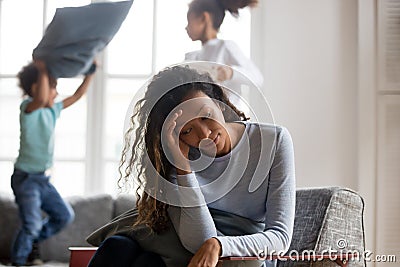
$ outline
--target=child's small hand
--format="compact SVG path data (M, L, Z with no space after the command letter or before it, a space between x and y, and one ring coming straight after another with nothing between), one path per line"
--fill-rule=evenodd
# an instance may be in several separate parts
M47 69L46 65L44 61L39 59L36 59L35 58L34 63L36 67L40 72L42 71L46 71Z
M94 60L92 64L88 70L85 74L86 76L94 74L96 72L97 66L98 65L96 60Z
M217 80L222 82L223 81L229 80L231 79L233 75L233 71L231 67L227 66L219 66L217 69Z

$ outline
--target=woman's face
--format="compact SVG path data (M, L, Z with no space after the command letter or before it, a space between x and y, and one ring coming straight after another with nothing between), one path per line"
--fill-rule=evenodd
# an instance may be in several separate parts
M178 117L175 130L179 132L179 138L185 143L191 147L199 148L207 154L213 155L215 151L217 156L221 156L230 152L231 148L231 141L226 127L226 123L222 112L219 103L209 97L201 91L194 91L185 97L180 105L176 109L182 109L182 116Z
M186 29L188 35L191 39L193 41L202 40L204 34L205 24L206 26L203 16L195 14L194 12L188 12L187 17L188 24L187 25L185 29Z

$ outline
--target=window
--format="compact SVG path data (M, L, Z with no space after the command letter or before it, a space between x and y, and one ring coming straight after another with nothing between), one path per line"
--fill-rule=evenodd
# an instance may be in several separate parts
M52 181L62 195L71 195L104 192L112 194L117 193L118 165L121 155L125 117L129 105L138 90L151 75L168 65L181 62L184 58L184 52L199 49L200 43L191 41L187 36L185 31L188 0L135 0L129 13L120 30L104 52L99 57L100 65L94 82L86 95L70 108L63 111L57 123L56 134L55 154ZM67 6L77 6L89 4L90 0L1 0L0 5L0 177L0 191L11 192L10 179L19 145L19 105L22 93L17 84L16 73L31 60L31 53L40 40L43 32L53 16L56 8ZM242 10L241 17L237 20L227 14L220 33L221 38L234 40L249 56L250 52L250 10ZM78 77L71 79L60 79L58 85L60 99L73 93L82 80Z

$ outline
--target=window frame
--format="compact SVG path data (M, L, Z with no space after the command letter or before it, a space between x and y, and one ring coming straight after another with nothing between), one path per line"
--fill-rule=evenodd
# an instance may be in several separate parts
M160 0L152 0L153 9L152 12L153 18L151 46L151 71L148 75L136 74L111 74L107 72L107 47L103 52L98 55L97 60L102 67L98 68L93 82L86 95L87 106L86 132L85 136L86 140L85 150L86 154L84 158L63 158L54 153L54 162L83 162L85 170L84 174L84 186L83 190L84 194L104 193L104 192L117 194L118 192L111 192L106 188L106 178L110 180L110 177L105 177L106 173L106 165L110 163L118 165L119 158L113 159L105 155L104 143L107 142L106 137L105 113L107 112L107 101L106 97L107 91L107 80L111 79L146 80L157 71L157 45L163 45L157 43L158 27L157 12L161 12L158 4ZM42 34L50 21L47 21L47 12L49 8L50 0L42 0L39 2L42 6ZM0 156L0 163L5 162L15 161L15 158L11 156ZM0 73L0 79L15 78L15 75L5 74ZM7 172L0 171L3 175L2 179L10 179L10 176L4 174L8 172L11 176L12 170L7 170ZM2 14L2 6L3 0L0 0L0 14ZM61 194L64 195L62 188L56 185ZM98 2L102 2L97 0L90 0L91 3ZM250 24L249 32L251 35L251 22ZM9 187L7 192L12 192ZM4 191L4 188L0 188L0 191ZM0 26L0 37L2 35ZM182 54L182 61L185 55ZM56 138L56 147L57 145L57 136Z

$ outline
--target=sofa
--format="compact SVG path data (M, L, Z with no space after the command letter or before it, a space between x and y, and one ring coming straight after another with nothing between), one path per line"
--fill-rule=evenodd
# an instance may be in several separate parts
M115 198L106 194L99 195L66 197L66 199L71 205L75 213L75 220L58 234L41 243L40 248L43 260L45 261L47 266L68 266L70 255L68 248L71 246L89 246L85 239L94 230L103 225L116 216L133 207L135 203L133 196L122 194ZM17 207L14 201L13 195L0 194L0 262L3 264L9 263L11 243L20 224Z
M338 187L325 187L321 188L301 188L296 191L296 211L293 238L286 258L279 259L278 266L283 267L303 267L307 266L330 267L341 265L358 267L365 266L365 262L362 257L348 260L336 261L331 258L303 259L293 259L296 253L301 256L303 251L312 252L318 255L326 254L329 250L344 253L357 251L362 256L365 249L363 218L364 210L364 202L360 195L349 189ZM90 196L70 197L66 199L72 206L75 212L75 221L58 234L43 242L40 247L46 266L68 266L70 255L69 247L89 247L85 238L93 231L134 206L134 197L130 195L120 195L114 198L109 195L96 195ZM9 260L9 253L12 240L19 225L17 209L12 196L0 194L0 262L6 264Z

